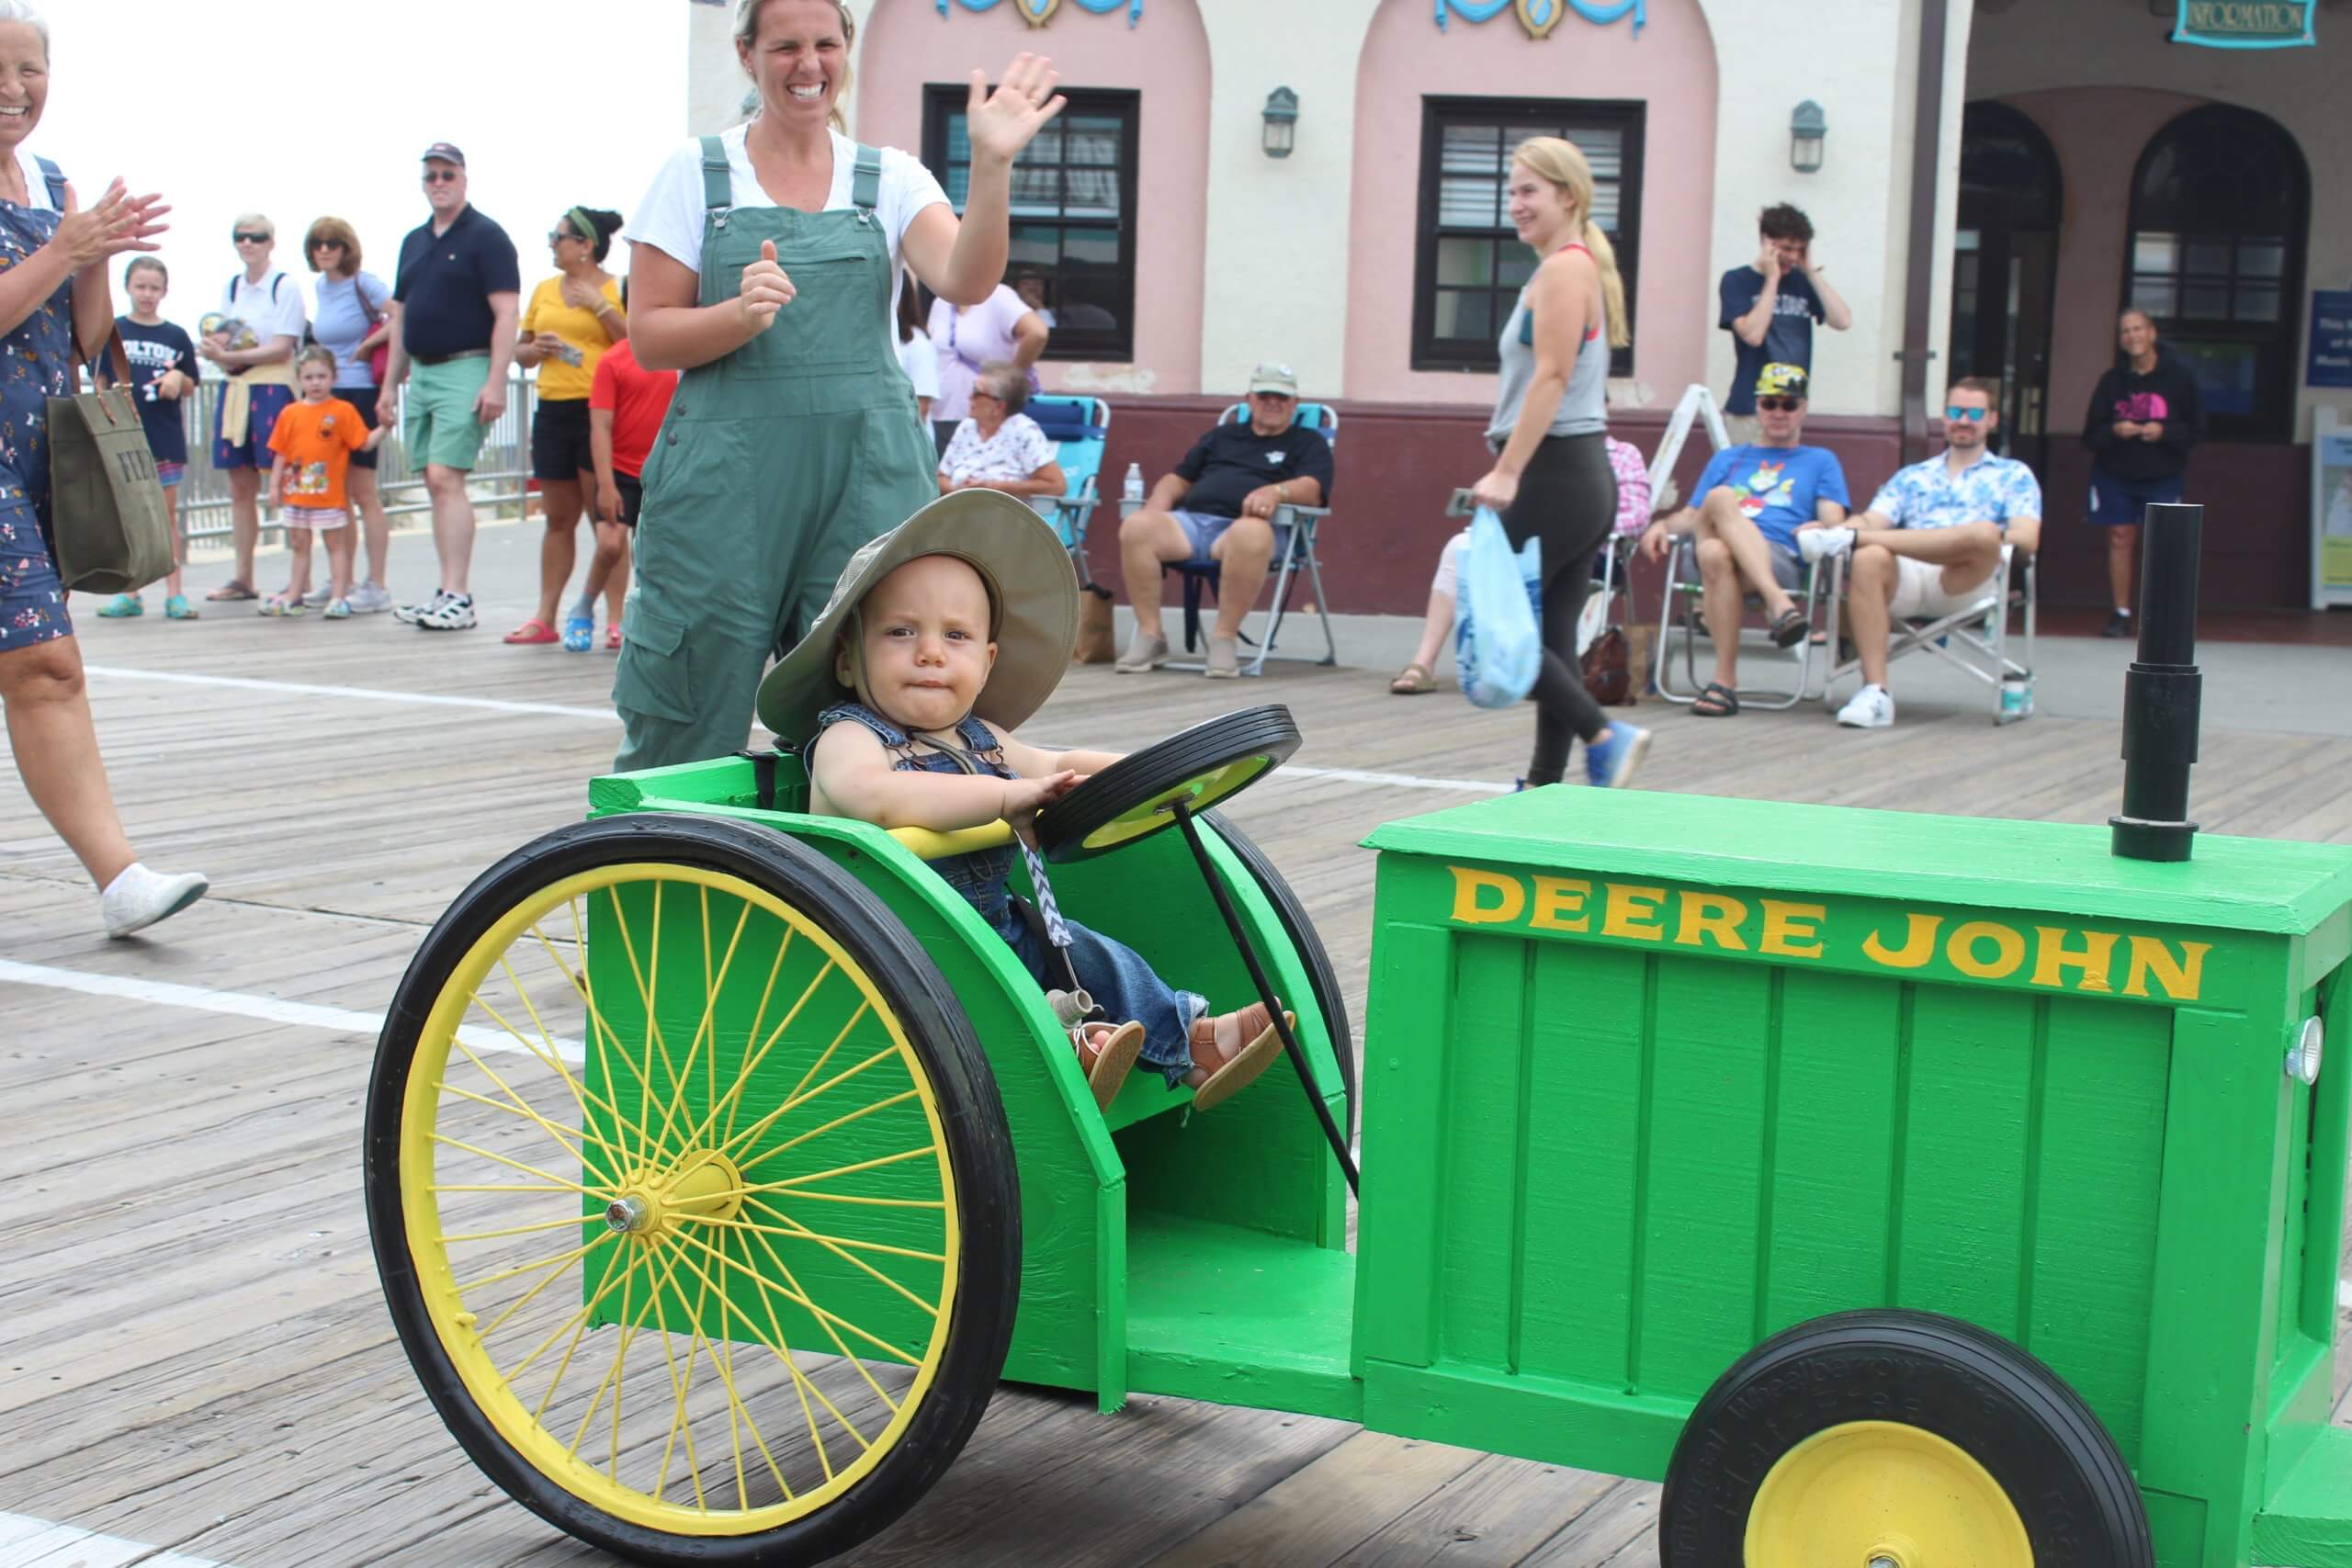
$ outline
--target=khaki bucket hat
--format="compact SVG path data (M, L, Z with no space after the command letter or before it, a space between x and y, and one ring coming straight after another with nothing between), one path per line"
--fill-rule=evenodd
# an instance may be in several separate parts
M766 673L759 687L756 708L761 722L780 737L797 743L812 737L820 712L856 695L836 677L837 642L851 615L870 591L899 565L927 555L947 555L965 560L978 571L990 592L998 658L973 710L978 717L1009 730L1030 719L1056 688L1072 655L1080 596L1074 565L1054 528L1029 506L1001 491L974 489L944 495L922 507L902 525L864 545L848 562L822 612L799 643Z

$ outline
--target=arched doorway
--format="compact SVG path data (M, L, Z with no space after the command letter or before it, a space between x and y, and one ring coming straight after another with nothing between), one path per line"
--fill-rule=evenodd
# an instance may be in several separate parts
M2310 198L2309 170L2293 137L2268 117L2241 107L2211 104L2179 115L2151 138L2133 175L2123 302L2145 309L2196 374L2211 434L2239 439L2291 439L2300 355L2300 306Z
M2059 163L2049 139L2028 116L2007 104L1988 101L1969 104L1964 110L1950 337L1950 380L1973 375L1996 381L2007 452L2047 473L2047 396L2059 233L2064 205Z

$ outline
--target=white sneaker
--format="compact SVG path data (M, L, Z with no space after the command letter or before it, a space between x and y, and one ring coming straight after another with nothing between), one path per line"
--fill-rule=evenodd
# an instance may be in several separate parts
M209 880L200 874L160 874L135 862L110 882L101 894L101 910L107 936L123 938L186 908L209 891Z
M414 625L429 611L439 608L449 597L446 591L436 590L429 599L419 603L394 606L390 612L393 619L401 624Z
M371 579L355 588L348 596L352 612L355 615L386 612L392 608L391 597L388 590Z
M1882 685L1865 683L1835 716L1839 726L1860 728L1880 728L1892 727L1895 718L1895 705L1890 692Z
M1816 562L1826 558L1844 553L1853 545L1857 531L1850 527L1833 526L1804 529L1797 532L1795 536L1802 558L1808 563Z
M435 603L424 609L413 621L419 629L430 631L450 631L474 628L478 623L474 603L469 595L442 594Z
M304 595L301 602L308 608L322 608L331 604L334 596L329 584L316 589Z

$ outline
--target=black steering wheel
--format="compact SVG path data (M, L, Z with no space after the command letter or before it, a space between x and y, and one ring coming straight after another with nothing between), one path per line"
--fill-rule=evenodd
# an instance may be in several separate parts
M1302 742L1299 731L1286 706L1268 704L1211 718L1120 759L1039 812L1035 830L1038 848L1047 861L1061 863L1100 854L1142 840L1176 823L1173 805L1181 800L1193 814L1212 809L1289 758Z

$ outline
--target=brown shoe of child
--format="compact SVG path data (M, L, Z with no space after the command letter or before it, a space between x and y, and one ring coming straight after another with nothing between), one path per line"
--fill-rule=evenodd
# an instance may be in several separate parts
M1145 1033L1141 1023L1131 1021L1114 1026L1108 1023L1082 1023L1070 1032L1098 1110L1106 1111L1117 1095L1137 1058Z
M1213 1109L1252 1083L1283 1049L1268 1009L1259 1002L1238 1011L1195 1021L1189 1042L1196 1066L1185 1080L1194 1089L1193 1107L1199 1111ZM1284 1012L1285 1024L1295 1028L1295 1015Z

